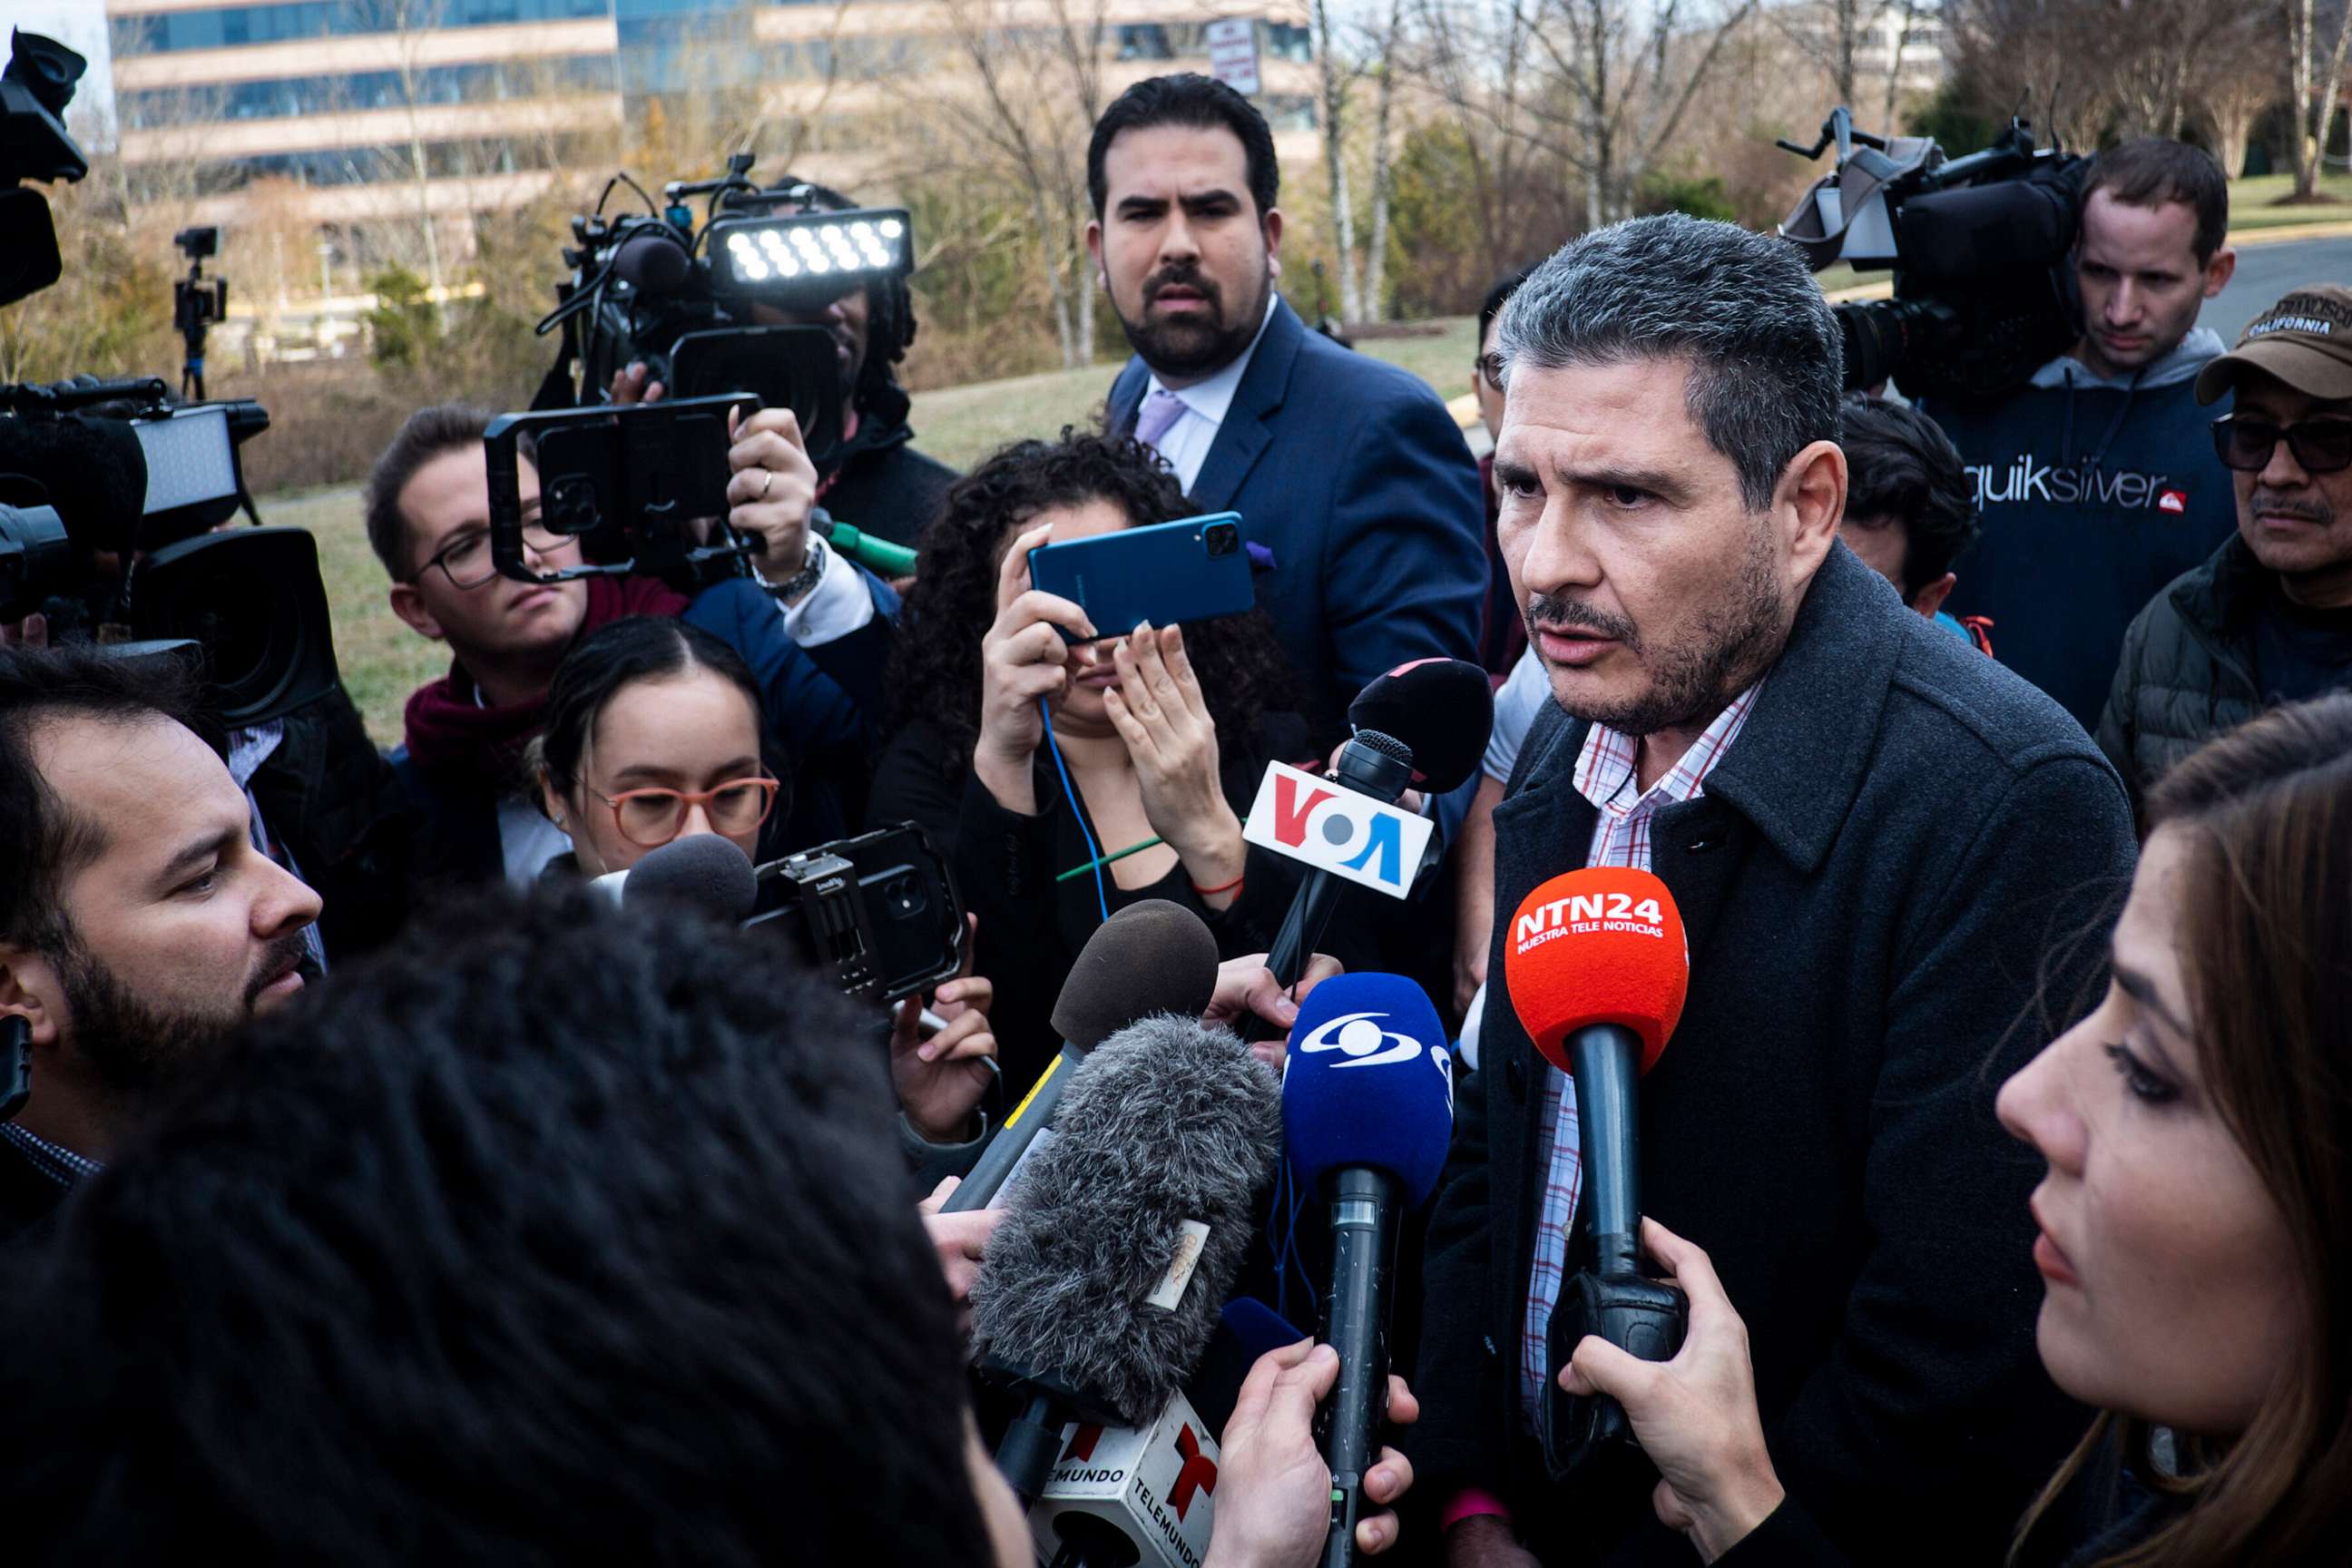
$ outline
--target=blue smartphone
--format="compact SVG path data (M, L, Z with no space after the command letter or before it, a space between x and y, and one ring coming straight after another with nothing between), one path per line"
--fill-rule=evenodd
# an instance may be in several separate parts
M1124 636L1146 620L1160 627L1243 612L1255 603L1249 556L1243 547L1239 514L1228 511L1038 546L1028 556L1033 587L1075 602L1086 612L1099 638ZM1064 629L1066 642L1085 641Z

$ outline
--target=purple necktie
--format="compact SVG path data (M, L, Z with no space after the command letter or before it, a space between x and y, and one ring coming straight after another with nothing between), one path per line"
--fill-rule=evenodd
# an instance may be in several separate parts
M1135 430L1136 439L1157 452L1162 440L1185 410L1185 405L1173 393L1162 388L1156 388L1149 394L1139 411Z

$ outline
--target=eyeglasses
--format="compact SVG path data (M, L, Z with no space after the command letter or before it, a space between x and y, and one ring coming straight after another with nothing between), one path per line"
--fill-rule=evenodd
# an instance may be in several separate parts
M486 530L467 532L446 544L420 568L416 579L437 565L453 586L460 591L471 591L484 585L499 575L489 546L489 535ZM562 548L570 538L535 522L525 524L520 534L527 547L543 554Z
M658 847L673 841L682 830L689 808L700 805L715 831L730 837L753 831L770 816L780 784L775 778L753 777L727 782L703 792L686 792L662 787L635 788L609 797L589 787L587 792L612 807L616 826L623 837L642 847Z
M2297 464L2308 474L2332 473L2352 466L2352 418L2328 418L2305 421L2285 426L2252 416L2234 414L2214 420L2212 427L2217 456L2224 467L2242 472L2259 472L2267 467L2280 440L2285 440Z

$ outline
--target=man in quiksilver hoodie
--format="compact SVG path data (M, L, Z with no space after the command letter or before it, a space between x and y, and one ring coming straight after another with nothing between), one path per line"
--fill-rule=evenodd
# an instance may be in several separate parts
M2060 701L2086 730L2096 724L2131 617L2165 584L2207 558L2236 528L2231 477L2216 459L2207 426L2220 410L2199 405L2194 390L2199 371L2226 348L2219 334L2195 325L2201 302L2221 293L2234 271L2235 253L2226 246L2227 189L2222 172L2209 154L2175 141L2144 138L2100 154L2085 181L2082 228L2074 258L2084 332L2071 350L2039 368L2026 387L1990 404L1927 404L1966 461L1983 529L1948 607L1958 616L1988 617L1994 655Z

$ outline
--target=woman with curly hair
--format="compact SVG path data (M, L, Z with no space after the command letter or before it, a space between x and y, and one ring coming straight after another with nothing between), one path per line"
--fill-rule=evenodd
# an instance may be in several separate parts
M1243 843L1243 820L1268 761L1314 757L1314 737L1290 707L1288 669L1263 610L1181 627L1141 626L1129 637L1068 644L1061 632L1092 636L1079 605L1029 586L1027 552L1041 544L1178 520L1192 510L1176 479L1138 443L1065 432L1059 442L1024 441L1000 451L956 485L925 536L892 674L895 737L878 764L868 822L919 821L950 856L962 896L979 914L980 967L998 982L997 1026L1011 1081L1024 1084L1055 1047L1047 1014L1077 952L1108 911L1140 899L1170 899L1201 913L1228 957L1265 950L1299 881L1294 865Z

